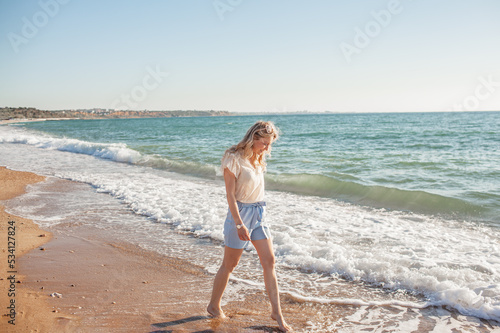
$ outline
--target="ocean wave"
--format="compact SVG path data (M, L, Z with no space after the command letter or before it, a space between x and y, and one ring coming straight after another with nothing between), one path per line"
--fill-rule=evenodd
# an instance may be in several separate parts
M361 180L331 173L330 175L308 174L277 174L266 173L266 189L289 192L302 195L311 195L342 200L357 204L380 208L430 214L437 214L468 219L472 218L488 220L494 219L491 207L484 205L477 205L471 202L456 198L448 197L424 191L415 191L377 185L370 185L362 184ZM53 137L43 133L30 132L24 129L2 127L0 131L0 143L28 144L39 148L50 149L80 154L84 154L121 163L126 163L211 179L222 176L218 166L191 161L186 161L171 159L164 156L144 154L128 147L125 143L100 143L84 141L78 139Z
M81 154L89 155L104 159L112 160L117 162L135 164L143 157L140 153L127 147L124 143L100 143L88 142L76 139L68 138L62 138L52 137L44 134L32 133L21 130L6 131L4 130L0 132L0 143L25 144L34 146L38 148L49 149Z
M34 146L38 148L58 150L73 153L88 155L117 162L143 166L186 174L210 178L214 178L217 173L215 166L205 165L199 163L186 161L176 161L160 156L143 154L135 150L130 148L125 143L100 143L84 141L70 138L60 138L49 136L43 133L33 133L20 129L5 131L0 130L0 143L25 144Z
M381 208L412 211L421 213L449 215L458 215L464 217L480 217L484 216L489 212L488 208L459 199L444 196L423 191L414 191L394 188L377 185L366 185L351 181L341 180L322 175L300 174L284 174L280 175L268 175L266 185L268 189L276 190L308 195L313 195L343 200L358 204Z
M498 321L500 317L500 303L498 240L500 236L496 229L455 221L397 211L377 210L319 197L298 195L277 191L267 192L269 210L265 213L273 234L273 244L278 264L287 271L280 283L290 285L289 291L300 290L295 296L311 302L341 303L365 306L406 305L389 301L358 300L354 297L338 298L333 293L329 294L330 283L318 284L307 276L308 272L318 272L325 275L363 283L385 290L403 290L424 296L434 305L447 305L465 314ZM156 223L138 225L127 220L117 219L115 228L122 230L127 223L131 223L130 235L145 232L148 237L144 244L151 245L156 240L158 250L170 246L169 239L152 232L163 223L171 225L172 229L199 237L208 237L218 242L222 241L222 222L227 211L222 184L207 180L199 180L123 163L112 163L80 154L66 160L65 153L44 149L37 149L32 146L19 148L8 145L2 148L2 157L11 164L42 174L48 170L59 177L89 184L99 193L108 193L137 214L147 216ZM312 284L315 288L326 287L314 295L299 289L302 281L304 285ZM82 197L65 195L72 202L62 207L73 207ZM425 306L425 302L405 303L411 307ZM37 198L47 200L47 195L37 194Z
M179 161L168 159L164 157L160 156L146 156L136 164L143 166L145 166L168 171L189 175L199 176L205 178L214 178L220 174L216 166L187 161Z
M304 195L311 195L342 200L366 206L430 214L452 215L454 217L490 219L490 211L489 207L479 205L460 199L448 197L423 191L414 191L376 185L361 184L357 178L349 179L332 176L307 174L283 174L275 175L269 172L266 176L266 185L268 189L289 192ZM39 148L50 149L88 155L117 162L143 166L211 179L222 176L217 166L191 161L185 161L170 159L164 156L143 154L129 147L123 143L100 143L84 141L78 139L53 137L43 133L30 132L24 129L12 128L4 129L0 131L0 143L28 144Z

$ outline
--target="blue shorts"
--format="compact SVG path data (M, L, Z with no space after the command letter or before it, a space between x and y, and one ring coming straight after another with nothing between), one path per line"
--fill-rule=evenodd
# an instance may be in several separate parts
M245 203L237 202L239 213L244 224L249 231L251 240L271 239L270 229L264 224L265 202L261 201L262 202L250 203ZM224 245L236 249L242 249L248 246L249 241L243 241L239 239L235 222L231 213L228 208L227 216L224 225Z

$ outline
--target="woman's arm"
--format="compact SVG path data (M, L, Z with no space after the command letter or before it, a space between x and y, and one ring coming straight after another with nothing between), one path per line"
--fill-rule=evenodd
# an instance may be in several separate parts
M238 235L241 240L248 241L250 240L248 229L244 225L241 219L238 208L237 203L235 196L236 182L236 177L228 168L224 168L224 177L226 189L226 193L229 209L232 215L236 225L243 225L243 228L237 229Z

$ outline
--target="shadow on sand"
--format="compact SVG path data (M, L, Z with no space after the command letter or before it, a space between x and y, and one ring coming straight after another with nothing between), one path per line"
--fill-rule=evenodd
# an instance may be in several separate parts
M172 326L179 325L199 320L210 319L212 318L208 316L192 316L190 317L181 319L168 322L151 324L153 325L152 326L160 328L170 327ZM174 332L171 330L159 330L150 332L151 333L165 333ZM204 331L193 332L196 333L208 333L215 332L212 330L202 330Z
M181 319L162 323L156 323L151 325L158 328L165 328L183 324L195 321L207 319L214 319L209 316L192 316L185 318ZM258 331L269 332L281 332L277 327L261 326L250 326L245 329L250 329ZM168 330L158 330L152 331L149 333L171 333L175 331L167 329ZM208 329L208 330L197 331L192 333L213 333L216 331Z

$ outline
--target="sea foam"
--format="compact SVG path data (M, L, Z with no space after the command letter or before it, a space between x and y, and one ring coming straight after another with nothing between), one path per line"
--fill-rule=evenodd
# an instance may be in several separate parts
M113 143L109 144L88 142L70 138L59 138L50 136L40 133L33 133L19 129L9 128L5 127L0 127L0 143L26 144L34 146L38 148L51 149L68 152L89 155L118 162L129 163L136 163L143 157L140 153L134 150L130 149L123 143Z
M273 242L279 265L293 269L281 280L285 290L297 290L295 296L311 302L337 302L341 301L328 291L328 285L311 280L306 283L314 285L321 297L308 295L301 286L308 278L308 272L314 272L371 285L390 291L402 290L411 294L423 296L427 301L414 306L447 305L465 314L500 321L500 250L500 234L497 229L480 224L406 212L370 208L326 198L274 191L267 191L267 218L274 238ZM166 171L127 163L143 158L126 147L107 144L84 144L63 138L46 138L42 135L23 134L17 131L9 138L9 131L0 130L1 163L10 167L90 184L99 192L106 193L119 200L137 214L146 216L153 222L168 224L179 232L212 239L216 242L222 242L222 225L227 209L222 181L193 178ZM359 305L371 305L371 300L359 300ZM50 224L56 221L46 220Z

